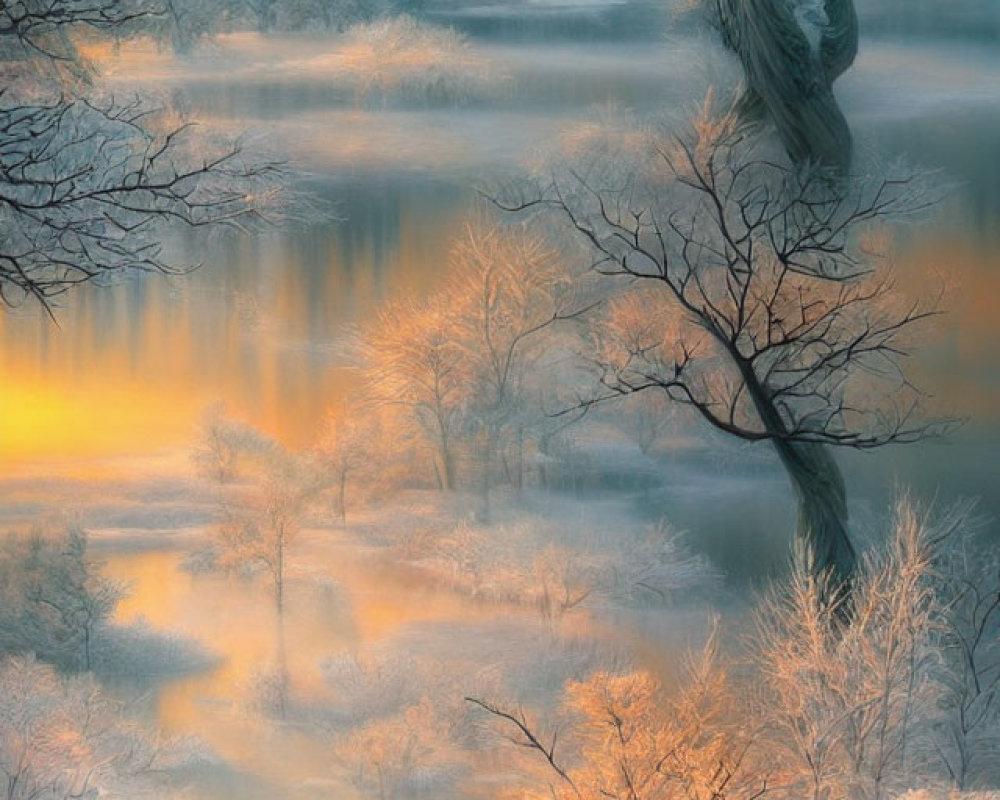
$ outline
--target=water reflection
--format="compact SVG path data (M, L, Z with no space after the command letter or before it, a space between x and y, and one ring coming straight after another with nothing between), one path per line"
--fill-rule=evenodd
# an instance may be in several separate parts
M667 42L538 45L498 35L481 49L510 80L504 93L462 109L354 110L322 70L304 68L330 49L329 39L302 37L262 39L241 34L186 68L151 52L126 53L111 74L115 81L149 63L143 73L184 94L191 112L233 130L248 126L287 149L312 175L307 186L327 201L320 219L290 231L208 237L190 233L175 244L188 260L206 265L199 273L170 280L154 275L113 288L88 287L69 299L57 329L31 309L0 317L0 459L7 470L34 458L140 452L186 445L200 408L214 399L225 399L235 413L296 445L307 442L324 409L355 380L345 332L393 294L420 295L435 286L447 259L449 235L473 203L475 183L514 169L557 138L559 130L611 100L642 113L681 112L711 83L731 77L726 60L701 41L678 36ZM935 265L955 273L957 286L947 333L924 356L933 389L952 398L959 413L995 420L1000 326L987 299L996 285L1000 199L1000 92L1000 58L986 49L867 42L856 68L838 85L863 150L937 167L957 188L933 220L908 233L902 261L918 275Z
M373 647L390 647L394 637L420 627L421 658L435 659L442 670L460 636L448 632L467 622L480 627L492 621L515 622L529 640L538 625L538 617L526 611L472 603L423 577L381 564L363 549L327 530L305 533L295 546L296 555L281 629L266 582L214 573L192 575L183 569L183 553L167 549L111 553L103 569L108 576L129 582L130 592L118 607L114 620L122 625L144 618L153 629L178 634L203 644L219 656L217 665L205 671L172 679L153 689L152 717L166 736L198 736L206 756L219 757L253 777L247 787L253 792L277 791L281 797L311 797L317 785L341 798L353 796L332 756L332 732L324 733L323 725L283 724L254 712L260 677L284 661L290 677L290 695L312 705L328 701L334 688L325 682L320 669L324 659L346 653L355 655ZM225 784L216 793L204 779L195 783L196 798L233 797L233 785ZM434 624L447 626L434 635ZM405 653L417 656L409 646Z

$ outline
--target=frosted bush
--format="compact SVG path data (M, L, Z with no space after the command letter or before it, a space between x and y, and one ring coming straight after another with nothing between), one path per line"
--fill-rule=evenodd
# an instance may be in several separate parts
M287 670L278 667L270 669L260 668L254 671L249 678L248 696L249 700L248 704L250 709L258 712L267 717L284 718L288 712L289 692L289 678Z
M660 523L639 536L625 540L611 561L607 589L611 596L627 604L672 604L682 598L690 598L692 592L718 587L722 578L705 555L691 552L684 542L682 535Z
M125 719L123 707L103 693L90 676L62 677L53 668L28 657L9 658L0 664L0 772L3 776L3 796L9 800L69 800L73 798L133 798L145 795L156 787L163 779L155 743L144 730Z
M320 666L325 681L334 696L330 709L330 715L335 722L351 725L370 719L384 717L395 713L404 706L415 701L419 696L419 676L414 662L406 656L381 656L369 654L352 655L347 653L325 659Z
M406 14L353 25L345 34L345 42L341 52L340 68L344 78L353 86L356 105L394 101L431 105L454 105L466 103L491 91L497 82L496 72L486 60L474 54L464 36L449 28L442 28L418 21Z
M353 732L338 743L334 753L348 768L352 784L365 797L377 797L381 800L403 800L407 798L432 798L461 796L456 791L457 784L470 768L468 756L455 744L464 719L460 706L433 703L426 697L391 717L377 720Z

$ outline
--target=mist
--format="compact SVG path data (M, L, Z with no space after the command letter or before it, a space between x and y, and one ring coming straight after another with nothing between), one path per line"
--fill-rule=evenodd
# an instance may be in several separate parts
M758 57L716 3L578 2L353 2L177 0L162 7L107 0L59 10L0 10L4 92L0 103L0 445L0 785L14 798L651 798L987 798L1000 790L1000 609L997 580L1000 329L993 308L1000 257L1000 16L990 1L858 3L858 55L836 76L811 51L845 129L825 127L798 152L776 103L801 103L787 87L755 99Z

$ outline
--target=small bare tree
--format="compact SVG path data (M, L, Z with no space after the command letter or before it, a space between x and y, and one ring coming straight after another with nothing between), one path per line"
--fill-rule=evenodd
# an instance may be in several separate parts
M544 337L556 323L580 316L582 309L574 308L567 264L541 236L521 227L505 227L495 224L468 225L455 244L447 294L452 333L460 349L462 377L470 389L466 415L480 443L482 512L487 519L493 469L506 435L516 428L528 398L529 375L552 340Z
M288 550L301 528L302 517L321 483L310 468L298 457L276 446L263 459L251 484L241 492L237 503L232 504L231 511L218 527L217 544L220 550L219 561L223 567L240 571L263 569L270 578L276 610L279 616L284 613Z
M372 416L371 409L364 409L359 405L344 402L339 408L328 410L317 449L320 470L326 474L333 485L335 493L335 506L343 527L347 526L347 493L348 483L366 475L374 479L378 470L379 429L377 419Z
M224 404L218 403L207 408L202 416L198 440L191 457L199 473L223 488L241 476L241 470L252 468L253 462L273 448L275 443L248 424L230 417Z
M376 403L403 408L408 422L413 424L418 435L435 453L434 466L438 484L445 492L454 489L456 480L456 447L467 390L461 376L461 353L455 341L444 303L437 297L421 303L408 302L391 305L381 313L375 323L364 334L367 390Z
M992 546L976 540L969 530L976 527L967 523L972 508L959 505L951 514L960 523L953 526L956 531L941 549L936 565L938 577L936 591L943 600L941 614L944 628L941 643L944 656L944 696L941 706L945 713L939 729L940 739L936 748L944 763L951 781L963 791L975 783L1000 779L993 754L1000 750L1000 560Z

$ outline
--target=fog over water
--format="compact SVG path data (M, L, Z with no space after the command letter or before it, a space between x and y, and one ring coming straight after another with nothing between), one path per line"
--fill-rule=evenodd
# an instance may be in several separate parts
M152 91L170 99L205 130L234 134L291 162L301 200L290 223L260 230L180 233L167 247L198 270L179 276L145 275L76 291L56 311L57 326L29 305L0 316L0 521L23 527L42 514L68 513L89 529L105 574L131 587L113 615L117 624L146 626L198 644L201 668L136 683L125 673L108 678L114 692L170 737L189 738L198 756L186 764L192 800L379 796L359 788L358 765L328 743L361 717L336 677L350 673L359 697L377 672L408 699L407 672L444 708L447 682L461 692L510 689L516 681L489 671L502 658L540 698L555 685L559 668L613 662L628 649L666 677L674 673L674 646L697 639L707 626L702 594L659 611L583 603L566 611L557 645L551 617L460 584L437 582L386 557L379 527L395 523L412 538L442 526L440 509L413 504L388 523L377 516L378 496L340 528L327 511L307 514L290 569L286 614L275 613L259 581L192 569L186 561L213 521L217 504L212 488L194 479L190 456L205 406L222 400L231 413L294 449L311 446L326 414L361 384L353 334L391 300L426 297L442 286L454 235L490 188L572 147L596 120L662 125L688 118L710 87L736 82L739 69L712 36L650 4L566 2L434 7L427 18L466 32L484 82L464 103L425 104L365 98L344 77L333 37L315 34L222 34L183 62L143 41L95 52L113 92ZM906 23L887 1L863 13L859 59L835 87L865 163L897 160L933 171L930 181L948 188L937 208L900 233L900 283L940 270L948 275L947 317L910 366L946 410L970 421L945 440L841 456L854 520L860 528L886 517L889 499L903 486L924 502L979 495L989 536L1000 536L1000 205L1000 23L989 2L968 4L942 27L922 3ZM786 478L771 454L708 436L690 416L677 424L656 466L608 471L584 484L528 494L529 516L561 542L602 553L611 529L637 536L662 518L685 532L708 596L724 608L785 564L795 509ZM267 670L286 666L296 707L279 723L246 712L266 694ZM456 774L484 774L468 797L486 797L508 762L473 763L467 753L440 761ZM500 524L516 548L522 518L500 512Z

